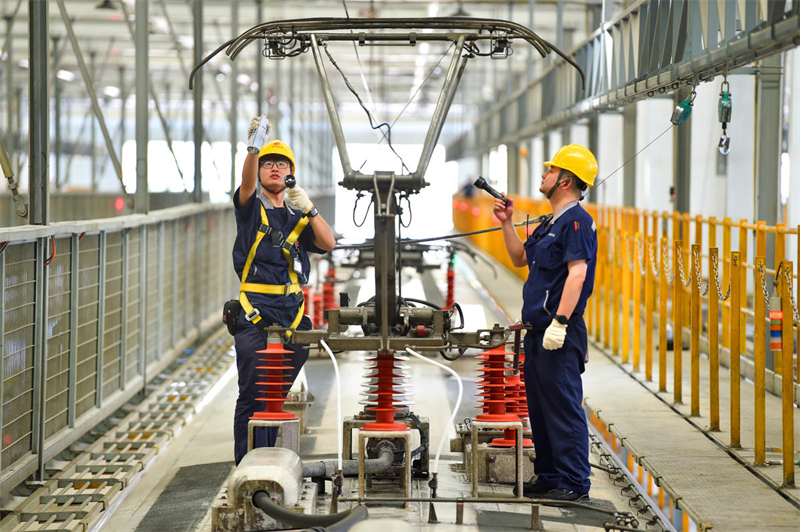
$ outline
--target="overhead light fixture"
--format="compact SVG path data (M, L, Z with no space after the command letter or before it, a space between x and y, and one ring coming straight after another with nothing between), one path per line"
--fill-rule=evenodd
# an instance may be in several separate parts
M113 0L102 0L94 7L97 9L102 9L115 10L116 8L112 1Z
M72 72L64 70L58 70L56 76L59 79L63 81L70 82L74 81L76 77L76 75Z
M117 98L121 95L121 90L117 87L113 86L106 86L103 90L103 94L111 98Z

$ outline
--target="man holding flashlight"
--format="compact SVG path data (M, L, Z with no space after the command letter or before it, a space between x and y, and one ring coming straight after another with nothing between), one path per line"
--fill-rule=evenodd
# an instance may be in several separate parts
M304 302L300 285L307 283L310 270L309 252L324 253L333 249L336 243L330 227L316 209L304 190L300 186L286 187L295 169L295 157L290 147L278 140L265 143L269 128L269 121L263 116L254 118L248 133L248 154L243 165L242 182L233 197L237 229L232 255L235 270L242 283L239 298L226 304L224 314L229 331L235 338L239 391L234 417L234 441L235 461L237 465L247 452L247 431L249 419L257 409L257 379L258 351L266 349L266 335L263 328L275 325L297 330L311 330L310 318L303 315ZM294 381L308 356L306 345L286 342L285 348L294 353L287 356L292 370L285 380ZM277 428L256 428L254 447L273 446L277 435ZM291 333L287 332L284 339L289 342Z
M524 340L525 359L524 368L531 429L536 452L534 467L537 477L535 482L524 486L524 496L573 501L588 499L590 468L588 454L588 428L582 405L582 375L588 350L587 330L582 315L593 288L597 248L596 229L593 219L579 204L583 191L594 183L598 165L593 154L583 146L571 144L560 148L552 160L543 164L549 168L543 175L539 190L550 202L554 214L542 222L524 243L518 237L512 222L514 207L499 199L495 200L494 215L500 220L505 246L515 267L529 266L529 275L523 290L522 320L528 330Z

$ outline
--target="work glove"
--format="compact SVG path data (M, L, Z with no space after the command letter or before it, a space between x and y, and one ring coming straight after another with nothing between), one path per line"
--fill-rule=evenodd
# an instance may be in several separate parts
M293 188L287 188L286 192L289 199L295 206L302 210L303 213L307 213L312 210L314 206L304 189L296 184Z
M567 325L563 325L554 319L553 320L544 333L542 345L545 350L553 350L561 348L563 346L566 336Z
M247 148L248 152L254 154L258 153L260 149L266 141L270 130L270 124L266 114L261 115L253 118L250 126L248 130L248 143Z

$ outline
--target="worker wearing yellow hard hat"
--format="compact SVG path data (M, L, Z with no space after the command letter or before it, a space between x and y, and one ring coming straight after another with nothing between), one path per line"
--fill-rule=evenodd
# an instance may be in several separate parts
M553 214L539 225L523 244L513 225L513 202L507 206L503 200L495 200L494 214L501 222L505 246L513 264L518 267L528 266L529 274L523 289L522 321L526 328L524 369L530 422L536 453L534 464L536 482L523 486L524 496L573 501L588 499L590 467L588 456L588 429L582 406L582 377L588 353L587 329L582 316L593 288L597 249L596 228L593 220L579 202L585 189L593 185L597 172L597 161L589 149L577 144L569 144L559 149L551 160L544 163L547 169L542 175L539 190L550 202Z
M291 342L292 330L311 330L311 321L304 314L304 301L301 285L307 283L310 270L309 253L324 253L335 248L335 240L330 227L317 210L302 187L296 184L303 177L295 178L296 160L293 150L281 140L267 141L270 121L263 115L253 119L248 135L247 156L244 163L241 184L232 197L238 231L233 246L233 266L241 281L239 297L226 303L223 312L223 319L235 340L239 393L234 414L234 454L237 465L248 451L248 423L257 410L264 410L265 403L257 401L263 394L257 383L261 356L256 353L265 349L269 335L266 328L274 326L286 328L283 338L289 372L281 380L293 382L309 355L306 345ZM253 447L273 446L277 436L277 428L255 427Z

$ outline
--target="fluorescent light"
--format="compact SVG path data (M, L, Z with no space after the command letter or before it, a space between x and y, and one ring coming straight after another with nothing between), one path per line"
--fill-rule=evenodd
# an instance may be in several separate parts
M258 83L254 81L250 84L250 88L251 92L257 92L258 88Z
M238 84L245 85L250 85L252 80L251 79L248 75L244 74L239 74L236 79Z
M418 67L422 67L424 66L426 62L426 58L424 56L420 55L415 58L415 65Z
M419 47L419 50L420 54L428 54L430 46L428 42L422 42Z
M119 88L114 86L106 86L103 90L103 94L111 98L116 98L120 96L121 92Z
M72 72L64 70L59 70L56 75L57 78L64 81L69 82L75 81L76 75Z
M434 2L429 5L428 12L428 16L431 17L436 17L438 13L439 7L438 3Z
M24 59L23 59L19 61L19 66L22 68L28 69L29 68L29 64L28 60Z

